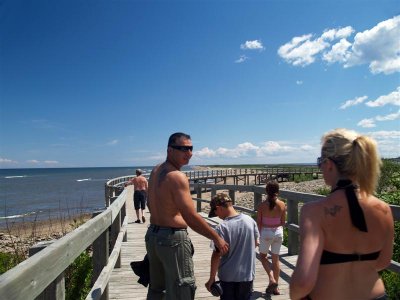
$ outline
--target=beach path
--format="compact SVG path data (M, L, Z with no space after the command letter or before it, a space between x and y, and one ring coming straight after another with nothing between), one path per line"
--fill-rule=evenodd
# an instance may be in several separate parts
M146 299L147 292L147 288L137 282L139 278L135 275L130 266L130 262L142 260L146 253L144 238L149 222L140 224L134 223L136 217L132 201L127 201L128 228L127 231L127 242L123 242L121 253L121 268L115 268L112 273L109 284L109 299L116 299L120 300L137 299L137 300ZM256 260L256 271L254 285L254 291L251 299L269 299L276 300L289 299L288 283L297 260L297 256L288 256L288 252L286 247L282 247L280 258L281 266L280 287L281 295L266 295L265 290L268 281L266 273L263 268L260 261ZM197 287L195 299L217 299L208 292L203 284L208 280L209 274L210 258L211 254L210 243L208 239L189 229L189 235L195 248L194 259L196 283ZM128 189L130 199L132 199L133 188ZM146 210L145 215L146 219L149 220L150 214Z

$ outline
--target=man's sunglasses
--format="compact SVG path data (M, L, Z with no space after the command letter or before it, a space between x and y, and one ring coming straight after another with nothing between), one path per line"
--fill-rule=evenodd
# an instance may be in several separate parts
M177 150L184 152L188 152L191 151L192 153L193 149L193 146L185 146L173 145L169 145L169 147L170 147Z

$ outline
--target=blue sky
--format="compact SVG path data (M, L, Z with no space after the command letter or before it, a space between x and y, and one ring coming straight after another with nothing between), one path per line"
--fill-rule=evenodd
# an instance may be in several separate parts
M398 1L377 0L341 1L290 1L286 0L254 1L35 1L3 0L0 10L0 168L46 167L137 166L157 164L165 159L167 139L172 132L181 131L191 134L195 150L190 164L291 163L314 162L320 151L320 137L327 131L342 126L376 138L382 157L400 157L400 9Z

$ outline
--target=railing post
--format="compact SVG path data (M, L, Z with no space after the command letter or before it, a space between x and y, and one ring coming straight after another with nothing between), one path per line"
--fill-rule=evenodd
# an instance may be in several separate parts
M111 190L111 189L106 183L105 186L105 206L108 207L110 206Z
M103 268L107 265L109 257L109 231L105 230L93 243L93 254L92 258L93 264L93 269L92 284L95 283ZM101 297L101 300L109 300L109 288L108 283ZM93 212L93 216L99 215L103 211Z
M217 194L217 190L214 188L212 188L211 191L211 198L215 196Z
M297 255L299 250L299 234L289 228L288 233L288 254L291 255ZM298 225L298 201L288 199L287 204L287 208L288 224L294 224Z
M127 217L126 208L126 203L125 201L121 209L121 222L123 223L126 217ZM127 242L127 232L125 232L125 234L123 238L123 242Z
M229 197L231 198L233 206L234 204L235 206L235 201L236 203L235 198L235 190L229 190Z
M199 185L195 185L196 195L197 198L201 199L202 195L201 188ZM202 203L201 201L197 201L197 212L201 212L202 208Z
M261 204L262 200L262 194L255 192L254 193L254 208L252 209L257 210L259 205Z
M65 298L65 279L64 272L62 272L39 296L34 299L41 300L64 300ZM29 249L29 255L30 257L42 250L53 243L54 241L55 240L51 241L48 241L40 242L36 244Z

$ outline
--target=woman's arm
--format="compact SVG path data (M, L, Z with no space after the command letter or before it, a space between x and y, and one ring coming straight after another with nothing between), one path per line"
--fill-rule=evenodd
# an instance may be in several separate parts
M284 202L282 201L283 206L283 210L281 216L281 226L285 226L286 224L286 206Z
M290 298L294 300L296 299L300 299L308 295L312 290L316 282L319 268L321 255L324 243L324 238L320 222L321 209L314 203L303 205L300 218L300 251L295 269L292 275L290 283Z
M376 262L376 271L380 271L386 268L390 264L393 254L394 232L394 225L392 213L390 207L385 203L381 203L383 204L385 208L380 210L384 214L385 220L387 224L387 230L383 236L386 238L384 245Z

